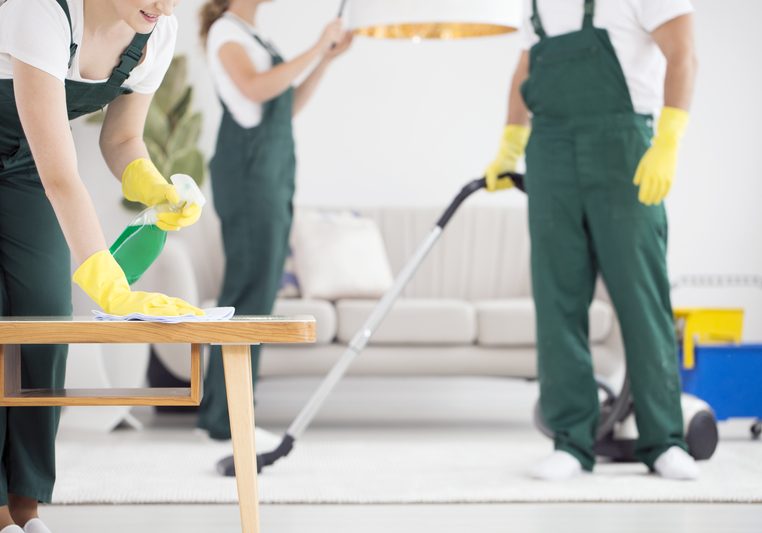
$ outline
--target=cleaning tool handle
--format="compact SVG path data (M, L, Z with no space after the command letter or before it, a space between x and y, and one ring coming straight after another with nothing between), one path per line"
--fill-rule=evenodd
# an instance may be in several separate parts
M525 192L524 175L514 172L506 172L498 175L498 181L506 179L510 179L518 190ZM480 188L486 187L486 177L477 180L480 184Z
M206 199L194 179L190 176L183 174L175 174L170 177L170 180L176 189L181 201L187 204L196 204L200 207L204 207L206 203Z
M444 228L460 206L470 195L479 190L486 188L486 177L482 177L474 180L465 185L458 195L454 199L437 223L440 228ZM511 179L518 190L524 191L524 175L513 172L507 172L499 175L497 180L506 179Z
M342 0L339 9L337 18L342 18L344 14L347 3L347 0Z

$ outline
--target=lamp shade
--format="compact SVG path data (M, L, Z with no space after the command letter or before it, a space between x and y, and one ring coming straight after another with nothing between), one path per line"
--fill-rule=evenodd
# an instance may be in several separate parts
M521 25L522 0L349 0L348 5L349 26L356 34L376 38L421 39L454 39L495 35L513 32Z

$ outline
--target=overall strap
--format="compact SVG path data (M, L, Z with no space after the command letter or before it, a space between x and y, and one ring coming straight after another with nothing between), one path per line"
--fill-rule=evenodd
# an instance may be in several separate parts
M542 41L547 35L542 24L537 6L537 0L532 0L532 14L530 18L531 21L536 34Z
M149 39L151 34L136 34L129 46L125 50L121 56L119 64L114 69L110 77L107 82L108 86L121 87L129 77L131 72L139 63L141 59L143 51Z
M252 36L260 46L261 46L273 57L280 57L280 55L276 49L269 43L263 39L248 25L239 17L227 11L224 16L238 25L248 34Z
M271 56L276 57L280 57L280 55L276 49L272 45L261 38L260 38L256 33L252 34L254 38Z
M73 29L72 22L67 0L57 0L57 2L61 8L63 10L68 22L70 30L70 55L69 60L68 67L71 68L78 46L73 39Z
M583 28L593 28L593 20L595 8L595 0L585 0L584 9Z

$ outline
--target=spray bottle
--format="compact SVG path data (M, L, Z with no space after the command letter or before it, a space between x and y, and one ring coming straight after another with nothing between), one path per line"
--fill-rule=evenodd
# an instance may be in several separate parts
M205 198L192 177L182 174L175 174L170 179L177 191L181 201L180 206L172 206L165 204L150 207L139 214L125 229L110 248L111 253L124 272L129 284L136 282L152 264L162 251L166 241L167 233L156 226L159 212L181 208L184 204L195 203L202 207L206 202Z

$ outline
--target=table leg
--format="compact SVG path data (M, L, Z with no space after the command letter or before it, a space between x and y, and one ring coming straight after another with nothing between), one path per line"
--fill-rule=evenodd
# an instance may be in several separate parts
M235 466L242 527L243 533L260 533L259 523L256 452L251 354L249 345L227 345L222 347L222 351Z

